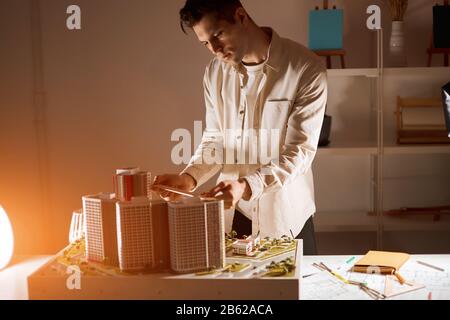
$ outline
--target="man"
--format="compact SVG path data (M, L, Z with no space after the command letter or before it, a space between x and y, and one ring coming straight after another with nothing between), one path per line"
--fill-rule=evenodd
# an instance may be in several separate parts
M316 152L327 99L326 71L318 57L301 45L279 36L274 30L257 26L238 0L188 0L180 12L181 27L185 33L186 28L192 29L200 42L210 50L215 57L206 69L204 80L204 87L206 107L206 129L202 141L190 163L181 174L156 176L154 185L164 185L190 191L194 190L220 172L219 182L217 186L204 195L224 200L225 208L232 211L226 214L227 232L234 230L241 236L259 233L263 236L280 237L284 235L293 235L304 240L304 254L317 254L312 217L315 211L313 179L311 165ZM256 163L248 160L258 142L257 150L276 149L276 153L263 162L259 153ZM203 161L207 155L220 153L218 144L227 154L223 163ZM160 190L161 196L167 200L176 200L176 195ZM233 154L237 149L241 156L239 160L233 158L230 162L229 151ZM231 138L227 138L230 130L236 134ZM270 130L270 138L262 138ZM248 136L256 138L249 142ZM249 136L246 131L256 133Z

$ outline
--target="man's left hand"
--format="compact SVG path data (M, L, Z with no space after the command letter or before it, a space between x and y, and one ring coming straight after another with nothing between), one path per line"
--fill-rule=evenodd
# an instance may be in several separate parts
M251 191L250 187L245 179L240 179L236 181L226 180L221 182L215 187L208 192L201 195L204 197L213 197L219 200L224 200L224 208L229 209L235 206L238 201L242 199L248 201L251 197Z

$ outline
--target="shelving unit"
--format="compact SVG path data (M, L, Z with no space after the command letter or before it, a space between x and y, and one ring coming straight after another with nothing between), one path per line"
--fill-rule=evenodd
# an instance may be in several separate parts
M331 144L318 150L314 166L317 212L315 216L315 224L317 233L341 233L368 232L377 238L378 249L384 249L383 234L389 232L417 231L432 232L450 231L450 216L443 216L441 221L435 222L429 217L393 217L382 215L383 211L401 207L412 207L450 204L450 172L450 145L397 145L396 138L395 112L397 96L408 97L439 97L441 86L450 80L450 67L437 67L435 68L384 68L380 74L379 69L336 69L328 70L329 91L329 102L326 113L333 117ZM433 166L433 174L420 172L431 171L426 166ZM377 99L381 92L382 100L381 105ZM378 215L369 215L368 212L378 212Z
M392 143L385 144L385 155L398 155L427 154L431 155L436 154L450 154L450 145L399 145Z
M316 232L377 232L377 225L376 216L372 216L363 211L355 212L348 211L342 212L334 211L336 212L322 212L318 213L315 219L316 226L315 229ZM384 232L395 231L450 231L450 216L442 216L441 221L432 221L431 217L417 217L413 219L409 218L395 217L386 216L383 218L384 222Z

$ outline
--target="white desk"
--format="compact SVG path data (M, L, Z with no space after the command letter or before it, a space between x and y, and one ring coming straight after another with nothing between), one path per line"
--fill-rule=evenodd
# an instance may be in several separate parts
M363 292L355 286L345 284L327 272L322 272L312 266L313 262L318 263L322 262L334 271L347 278L352 278L352 276L366 277L370 287L371 278L377 278L384 283L378 285L384 286L385 276L378 276L350 273L345 272L362 256L355 256L350 264L345 263L353 256L307 256L303 257L302 276L313 275L302 279L301 288L301 295L302 299L322 299L355 300L370 299L368 295ZM400 270L400 274L408 281L412 281L425 285L425 287L411 292L405 293L389 298L391 300L450 300L450 255L412 255L408 261ZM416 261L421 261L441 268L445 271L439 271L429 267L421 265ZM374 279L374 283L379 280Z
M27 277L49 261L54 256L20 256L15 259L14 263L7 268L0 272L0 300L10 299L19 300L28 299L27 281ZM450 288L450 255L418 255L412 257L405 267L429 274L439 274L447 277L440 283ZM318 274L318 270L311 265L315 262L322 262L333 268L337 268L343 265L352 255L347 256L305 256L303 259L302 274L307 275L313 273ZM427 299L430 291L433 292L433 299L445 299L450 300L450 290L438 292L434 291L432 287L427 287L414 292L401 295L395 298L402 299ZM316 290L313 288L308 288L308 282L313 281L314 276L303 278L301 286L302 296L308 296L309 292L306 290ZM439 271L417 264L417 259L445 269L445 272L441 273ZM365 299L364 295L359 294L355 292L355 294L345 295L342 299ZM317 299L330 298L325 295L318 295ZM356 256L353 262L357 260L358 256ZM320 293L319 289L316 293Z
M28 294L27 277L50 260L54 256L16 256L8 267L0 272L0 300L24 300L28 299Z

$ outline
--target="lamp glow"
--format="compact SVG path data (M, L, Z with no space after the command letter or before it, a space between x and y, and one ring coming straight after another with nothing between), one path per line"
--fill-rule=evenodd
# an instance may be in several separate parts
M0 208L0 270L7 266L12 258L14 246L14 241L12 227L7 215L1 205Z

